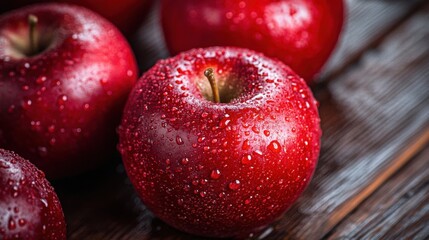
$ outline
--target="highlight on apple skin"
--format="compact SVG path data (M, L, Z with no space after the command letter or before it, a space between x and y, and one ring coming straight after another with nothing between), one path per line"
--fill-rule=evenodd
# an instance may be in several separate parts
M320 149L321 130L316 101L304 80L283 63L253 51L234 47L212 47L192 50L159 62L141 77L133 89L127 102L119 129L120 143L118 147L122 155L127 174L144 204L160 219L180 230L197 235L213 237L229 237L245 234L262 228L283 214L298 198L310 181L316 165ZM215 79L219 96L218 102L214 97L213 81Z

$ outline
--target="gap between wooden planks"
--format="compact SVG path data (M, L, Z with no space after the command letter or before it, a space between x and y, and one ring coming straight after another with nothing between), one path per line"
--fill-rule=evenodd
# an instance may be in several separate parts
M333 230L336 225L340 224L343 219L344 219L366 199L370 196L386 181L390 178L416 155L421 151L428 145L429 141L429 127L426 127L422 134L415 138L410 144L406 146L404 151L397 157L391 161L391 164L381 171L381 173L379 177L375 179L372 183L365 187L361 192L341 206L331 217L328 221L327 227L324 232L326 232L324 237L329 236L331 231Z

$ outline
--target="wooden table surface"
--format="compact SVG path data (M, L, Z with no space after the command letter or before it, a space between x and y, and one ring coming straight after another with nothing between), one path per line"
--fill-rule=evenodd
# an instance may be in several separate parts
M422 0L348 0L348 16L341 42L317 83L312 88L319 101L323 132L321 157L313 179L309 187L288 212L262 232L251 234L250 239L429 239L429 2ZM201 239L175 230L154 217L141 203L129 182L118 157L117 162L83 176L54 183L65 212L69 239ZM142 70L147 69L157 60L169 56L162 41L155 5L151 14L143 25L139 35L133 42Z

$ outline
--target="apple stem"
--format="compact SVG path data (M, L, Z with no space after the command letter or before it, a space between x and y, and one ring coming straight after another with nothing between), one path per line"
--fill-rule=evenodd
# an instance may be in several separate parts
M220 103L220 99L219 90L217 83L217 82L214 75L214 70L211 68L209 68L204 71L204 74L208 80L210 84L212 91L213 95L213 99L215 103Z
M28 17L29 30L29 34L30 54L33 54L37 52L37 45L35 35L35 29L38 22L38 18L34 15L30 14Z

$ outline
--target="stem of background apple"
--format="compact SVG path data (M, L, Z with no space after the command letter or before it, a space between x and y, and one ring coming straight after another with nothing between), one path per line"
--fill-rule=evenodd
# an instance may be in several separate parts
M28 17L29 31L29 42L30 52L29 50L30 55L37 53L38 49L37 50L37 45L35 35L35 29L38 22L38 18L34 15L30 14Z
M215 80L214 72L212 68L209 68L204 71L204 74L207 78L210 84L212 91L213 95L213 99L215 103L220 103L220 99L219 90L216 79Z

